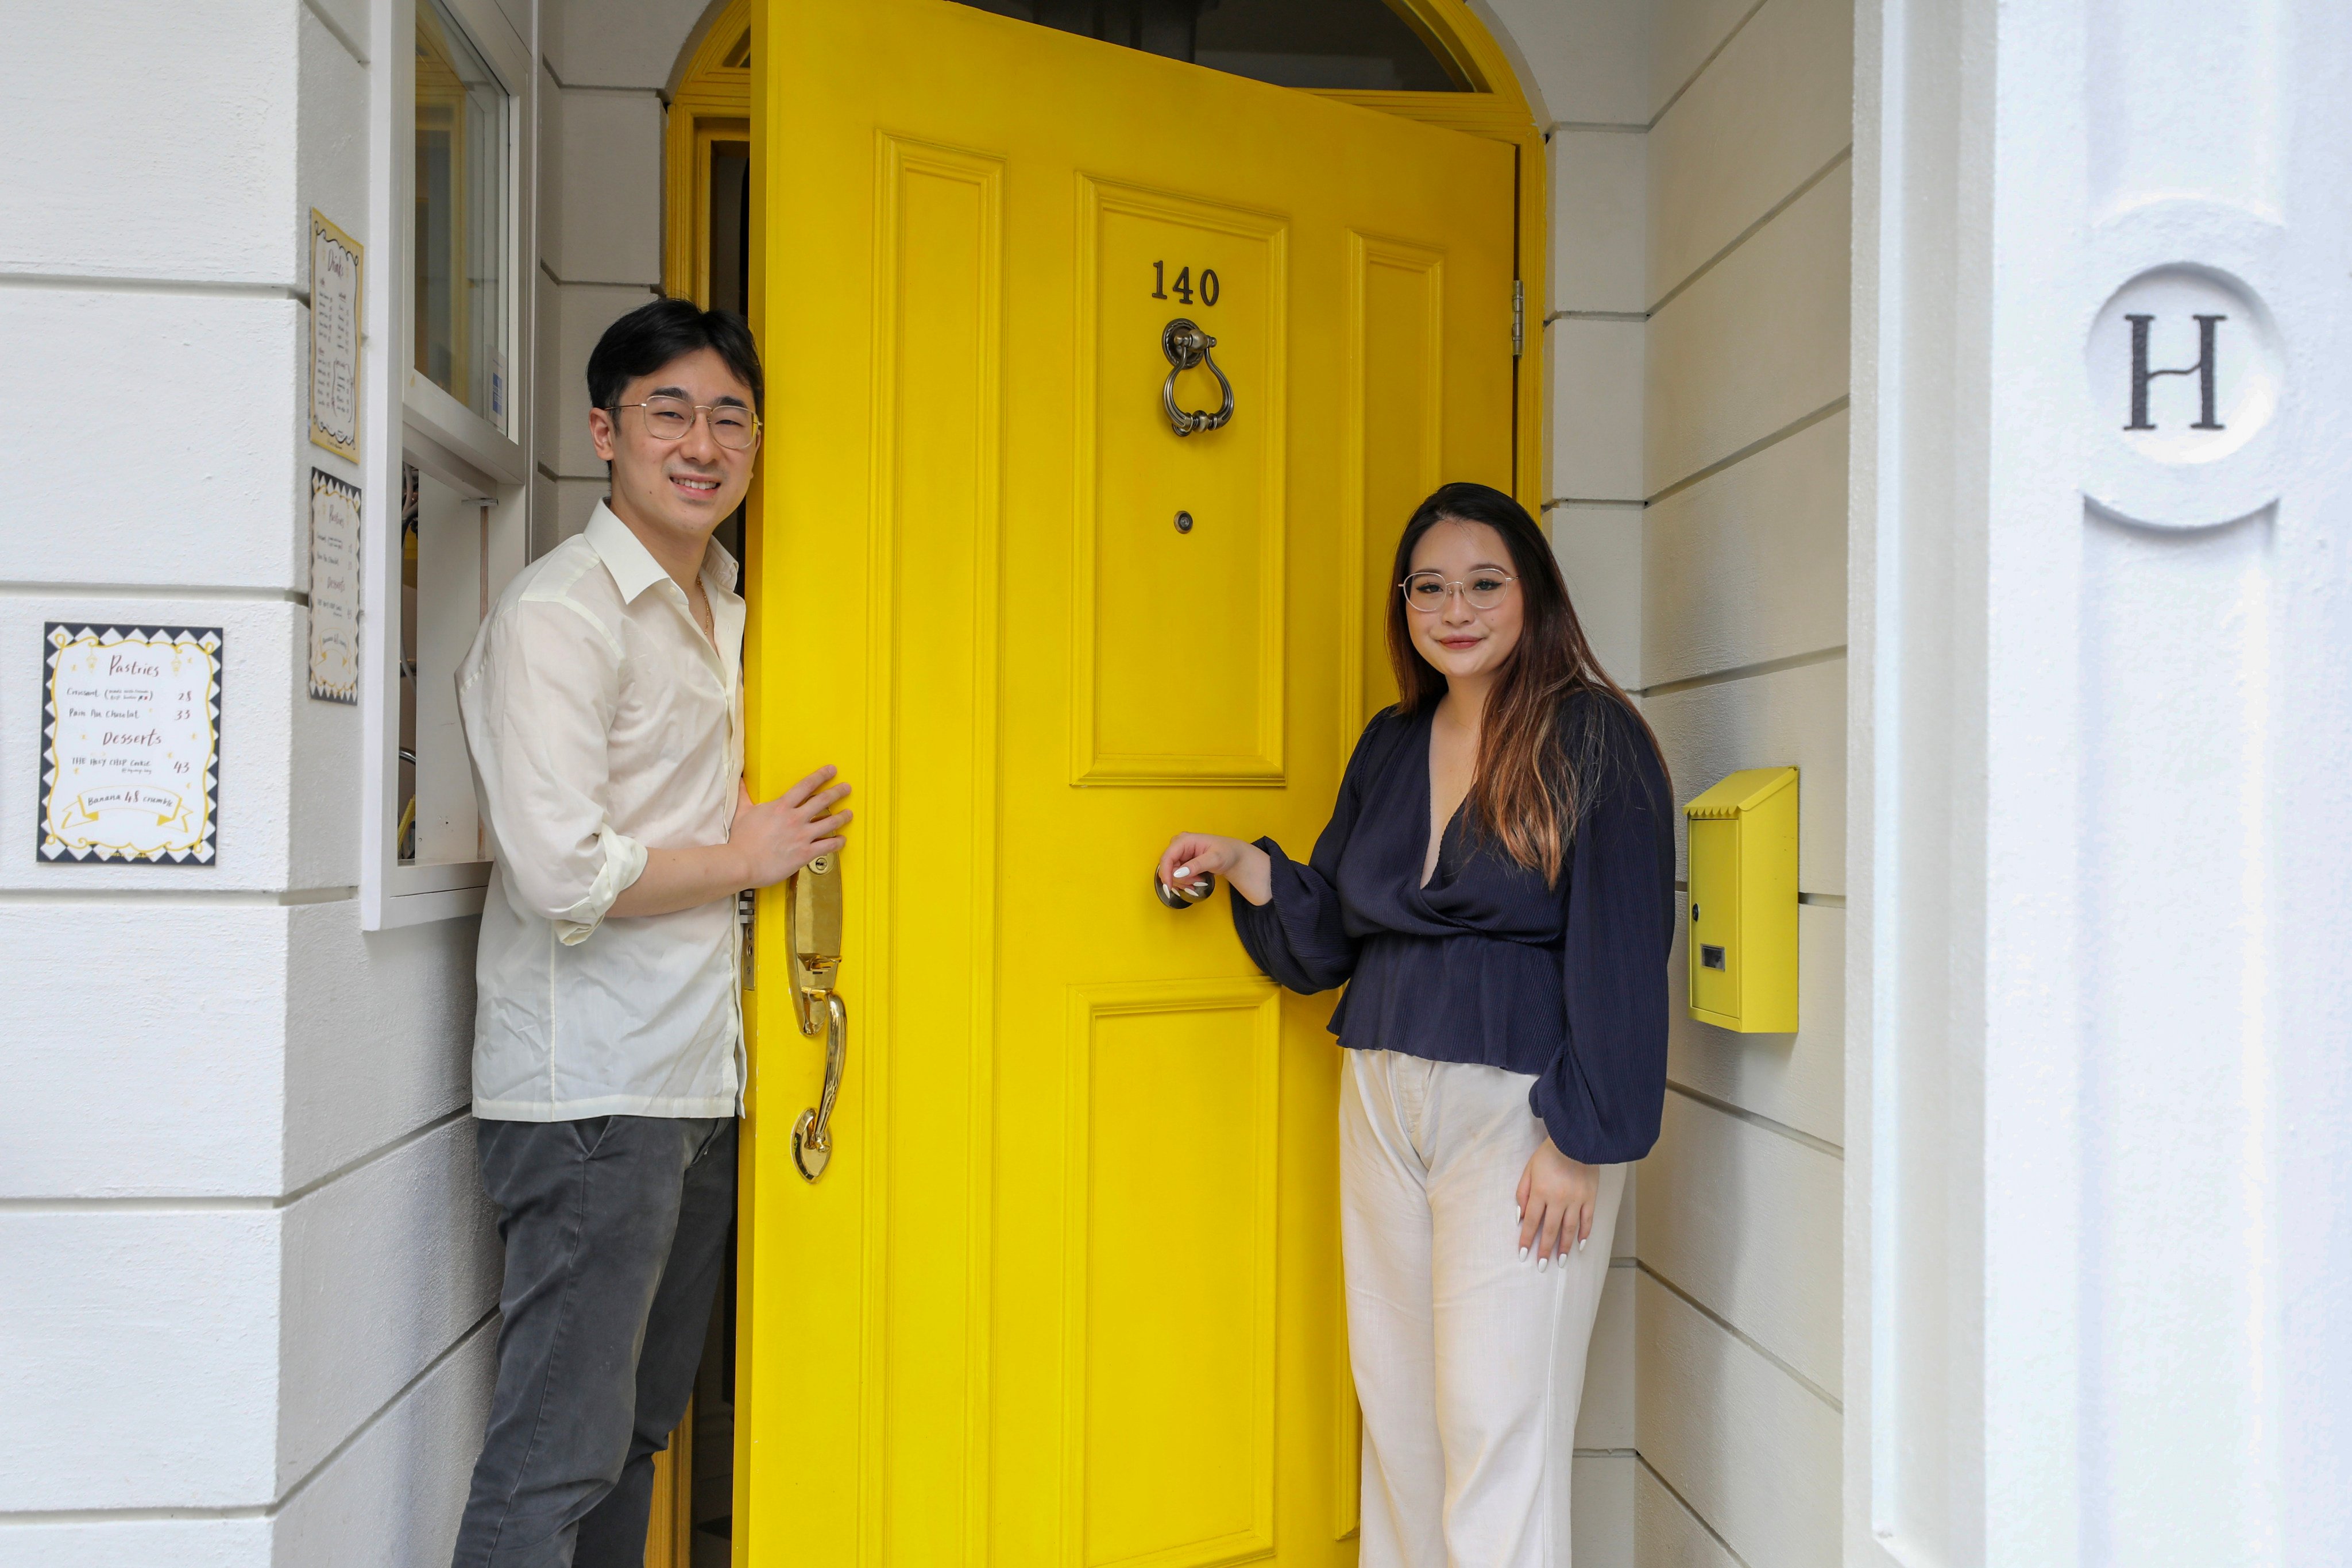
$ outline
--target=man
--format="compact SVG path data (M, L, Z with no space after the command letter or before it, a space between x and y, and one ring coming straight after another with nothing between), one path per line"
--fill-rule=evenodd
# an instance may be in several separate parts
M733 905L738 889L774 884L842 843L846 790L826 767L764 805L744 792L740 649L745 614L734 562L710 537L746 495L760 434L761 368L741 320L667 299L636 309L609 328L588 362L591 433L611 484L583 532L526 568L502 595L458 675L460 710L497 866L480 926L473 1081L481 1169L507 1246L498 1368L489 1421L456 1548L456 1568L640 1568L651 1501L652 1461L688 1405L735 1203L736 1122L743 1078Z

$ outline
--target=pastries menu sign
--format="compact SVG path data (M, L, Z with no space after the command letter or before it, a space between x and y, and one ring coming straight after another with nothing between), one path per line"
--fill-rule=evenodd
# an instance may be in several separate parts
M50 622L45 626L44 702L38 828L40 859L58 863L161 863L208 866L215 862L223 629L215 628L95 626Z
M359 382L361 357L361 317L362 246L312 208L310 248L310 441L355 462L359 458Z

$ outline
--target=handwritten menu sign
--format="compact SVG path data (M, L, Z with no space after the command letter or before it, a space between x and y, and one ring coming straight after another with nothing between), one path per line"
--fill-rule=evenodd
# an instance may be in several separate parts
M311 474L310 582L310 690L311 697L347 703L357 701L361 492L357 488L314 468Z
M39 857L47 862L213 864L215 860L223 628L102 627L50 622L45 626L44 743L39 795Z
M310 440L354 462L359 459L359 382L361 350L362 246L312 208L310 250L311 358Z

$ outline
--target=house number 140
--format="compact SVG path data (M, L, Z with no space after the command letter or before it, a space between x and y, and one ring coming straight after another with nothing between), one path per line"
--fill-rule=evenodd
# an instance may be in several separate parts
M1218 277L1214 270L1203 268L1198 279L1199 301L1204 306L1217 305L1221 290ZM1191 267L1187 266L1180 269L1172 284L1175 297L1187 305L1194 301L1194 287ZM1171 284L1166 277L1164 261L1155 260L1155 288L1150 297L1159 300L1169 300Z

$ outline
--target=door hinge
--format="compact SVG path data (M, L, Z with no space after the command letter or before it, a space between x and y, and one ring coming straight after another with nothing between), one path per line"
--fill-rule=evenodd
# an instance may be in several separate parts
M1512 352L1515 358L1522 356L1524 352L1524 286L1522 280L1515 279L1512 291Z
M751 889L739 891L737 904L739 924L740 931L741 988L746 990L756 989L756 970L754 948L755 936L756 894Z

